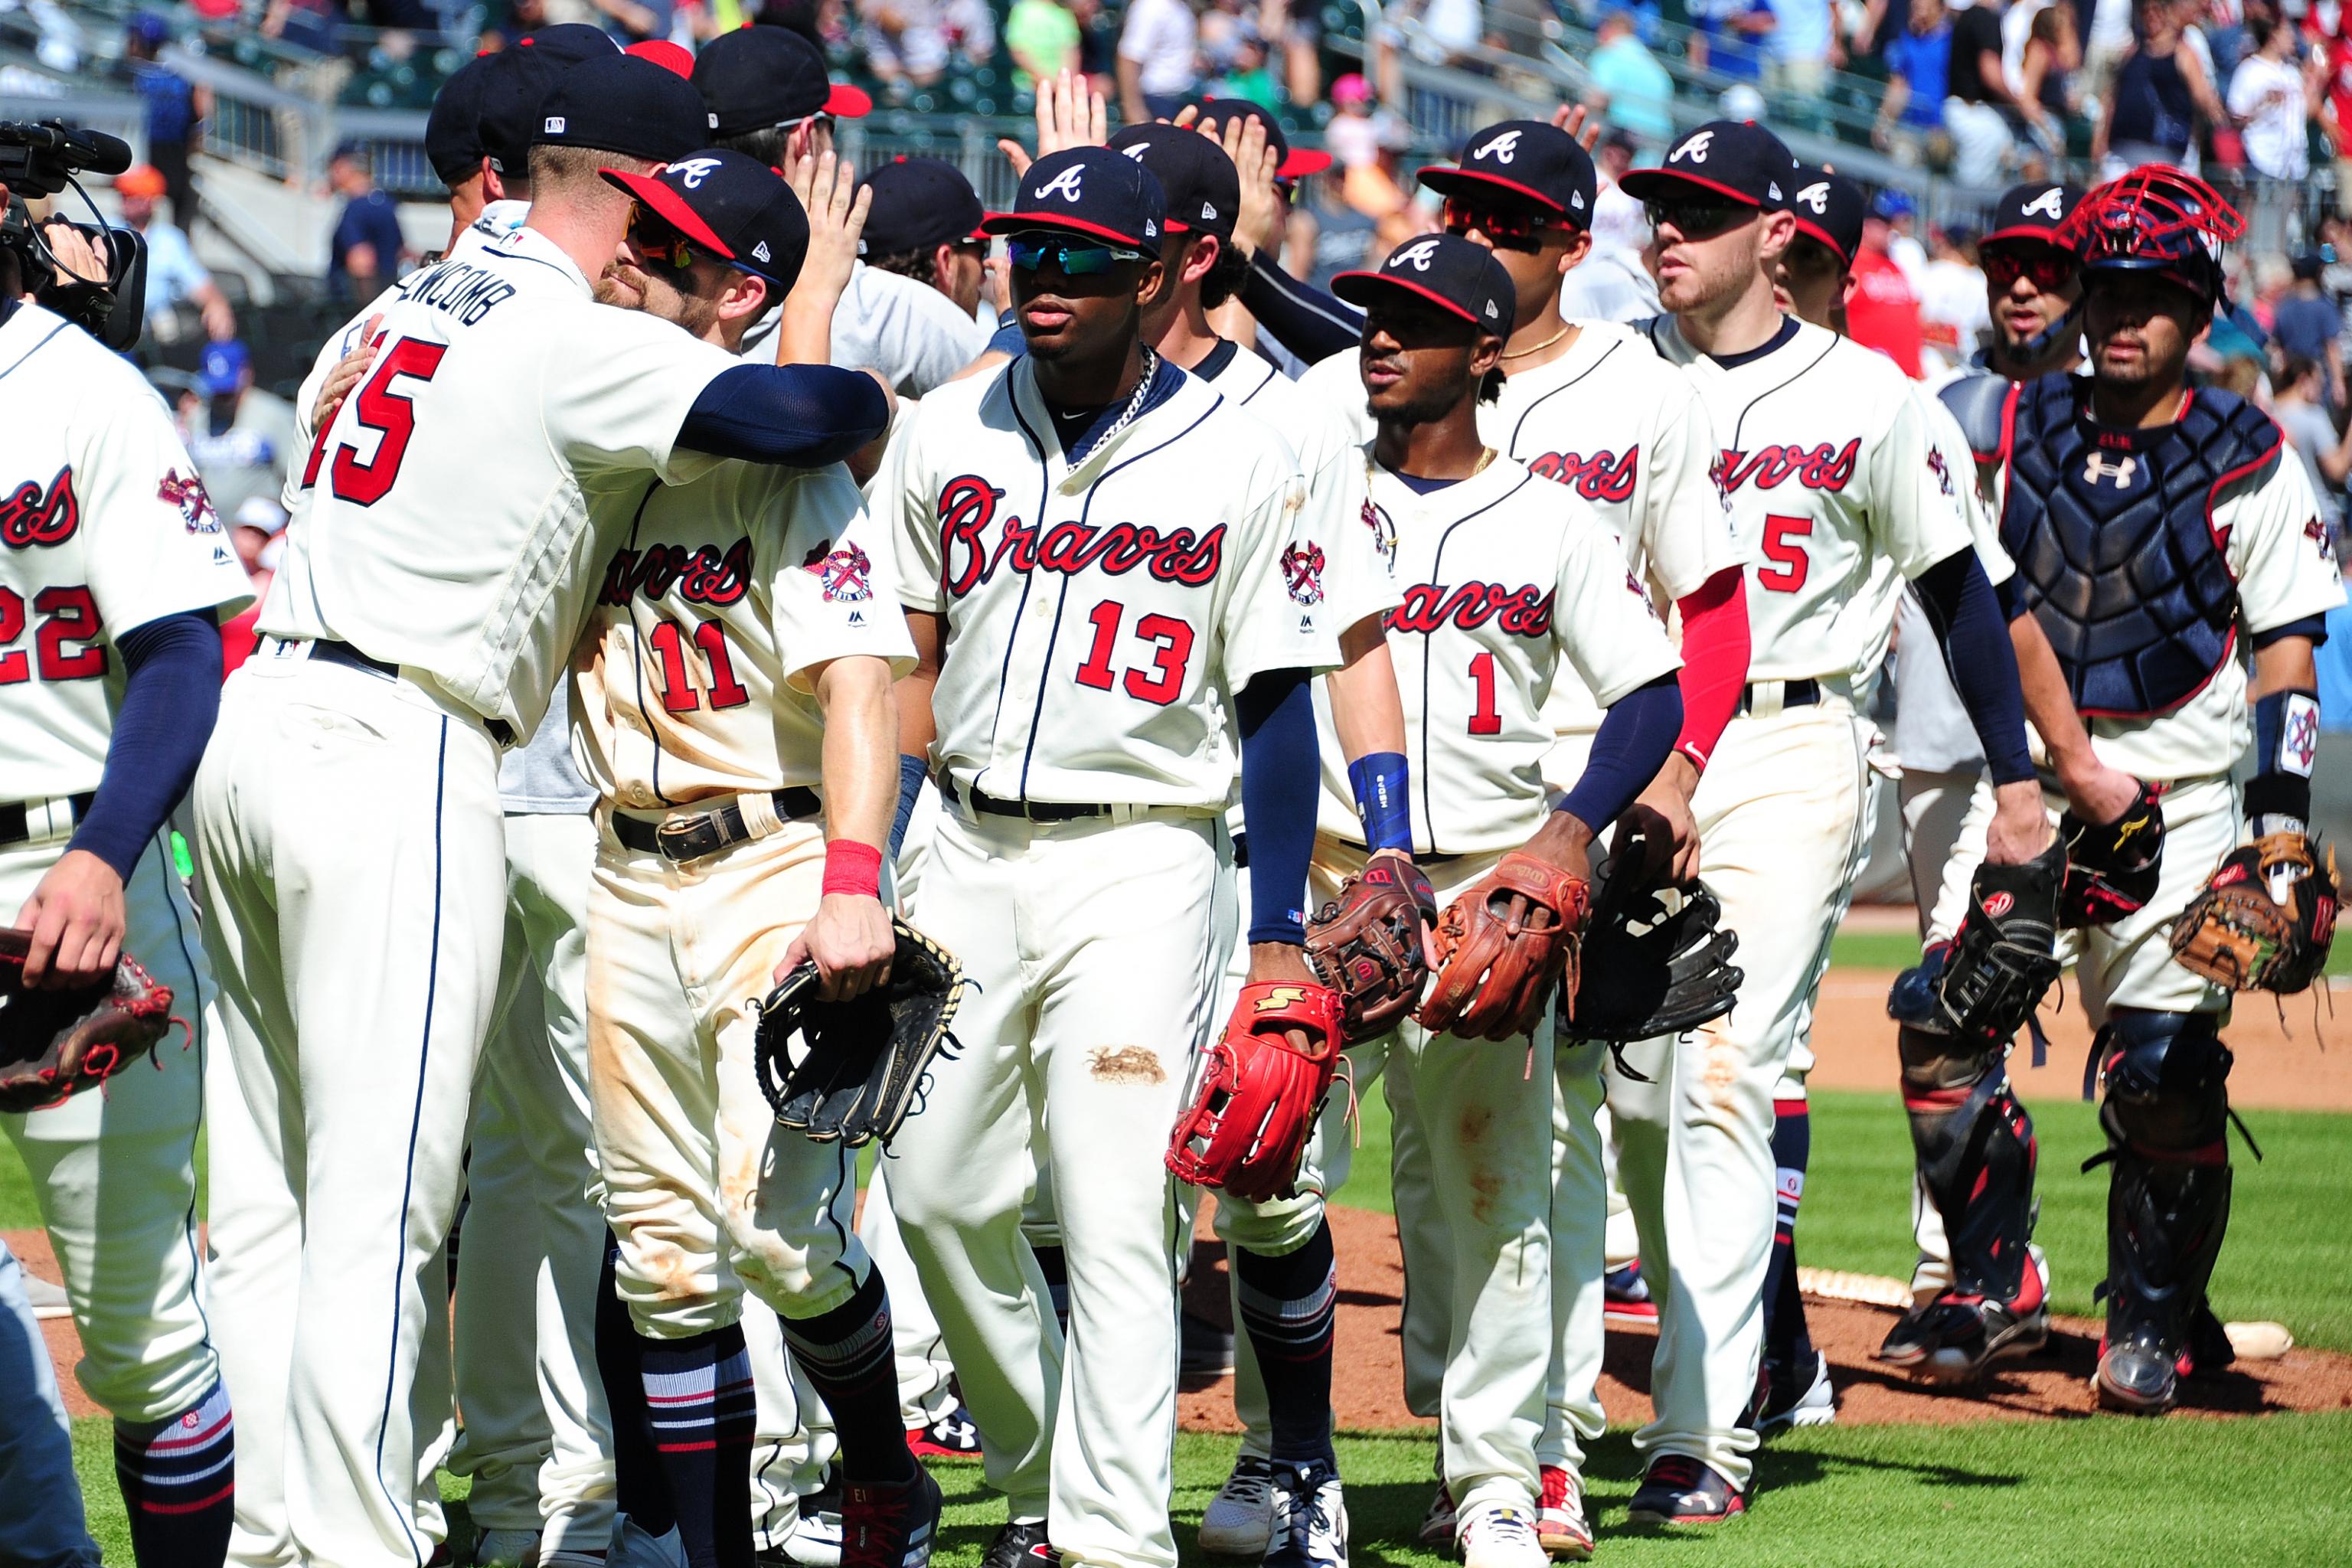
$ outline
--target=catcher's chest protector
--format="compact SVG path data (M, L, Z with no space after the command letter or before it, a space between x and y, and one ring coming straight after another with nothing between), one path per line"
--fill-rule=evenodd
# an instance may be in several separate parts
M2268 416L2228 393L2200 390L2169 427L2124 432L2093 426L2080 410L2077 379L2060 373L2021 386L2015 393L2000 540L2016 564L2020 589L2049 639L2067 677L2074 703L2085 715L2138 719L2171 710L2197 691L2231 654L2237 605L2235 581L2211 524L2215 508L2265 483L2280 458L2282 437Z

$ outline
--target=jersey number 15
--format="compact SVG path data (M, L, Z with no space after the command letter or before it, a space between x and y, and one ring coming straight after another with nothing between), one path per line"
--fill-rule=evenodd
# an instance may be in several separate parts
M394 484L415 427L413 395L392 388L399 377L429 384L447 350L446 344L404 339L390 343L381 353L369 377L353 395L355 422L378 436L373 457L362 461L357 445L348 439L337 444L331 470L330 489L338 499L364 507L383 499ZM331 419L320 431L304 472L304 488L313 486L328 452Z

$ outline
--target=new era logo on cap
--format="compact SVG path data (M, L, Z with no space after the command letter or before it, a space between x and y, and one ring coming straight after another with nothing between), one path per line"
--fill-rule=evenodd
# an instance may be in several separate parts
M771 247L767 241L761 240L754 245L751 251L753 258L762 262L769 262L772 260Z

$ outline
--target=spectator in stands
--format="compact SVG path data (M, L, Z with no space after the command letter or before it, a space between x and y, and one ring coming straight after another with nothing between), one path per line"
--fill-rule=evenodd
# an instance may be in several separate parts
M2352 438L2338 438L2333 420L2321 403L2325 374L2320 363L2299 354L2287 354L2274 381L2271 413L2304 466L2331 533L2342 527L2346 482L2352 474Z
M1674 89L1672 78L1637 35L1633 10L1617 0L1610 0L1601 12L1596 47L1587 60L1594 89L1587 102L1594 113L1608 123L1657 142L1672 139L1674 127L1670 110Z
M2076 19L2072 4L2044 4L2032 14L2021 47L2018 73L2019 102L2035 143L2052 159L2063 159L2066 153L2066 123L2076 114L2077 99L2073 82L2082 62Z
M2326 137L2336 163L2335 211L2352 216L2352 13L2341 0L2313 0L2304 13L2303 28L2315 58L2321 61L2324 95L2318 110L2319 127Z
M2307 359L2326 368L2325 398L2330 409L2342 410L2347 406L2345 363L2340 343L2345 323L2340 309L2321 287L2325 258L2314 252L2294 258L2292 286L2277 302L2272 314L2271 331L2277 353L2284 357Z
M1930 229L1929 259L1915 283L1919 298L1924 367L1929 374L1967 365L1979 346L1979 336L1990 329L1986 277L1969 254L1974 238L1967 229L1956 226Z
M1883 248L1911 285L1916 295L1927 262L1927 251L1916 236L1916 205L1906 191L1892 186L1880 190L1871 200L1870 216L1885 226L1885 243Z
M1620 129L1607 135L1596 150L1595 159L1598 184L1591 229L1592 250L1596 253L1614 252L1637 258L1651 239L1651 227L1643 205L1622 189L1622 181L1635 161L1639 149L1631 136Z
M2226 123L2226 113L2197 53L2183 46L2179 8L2168 0L2138 0L2135 44L2118 66L2090 148L2101 179L2112 178L2140 163L2159 163L2194 171L2197 122L2200 115L2212 123Z
M1924 374L1919 354L1921 321L1919 301L1908 279L1888 252L1894 232L1882 209L1875 205L1864 222L1862 241L1852 265L1846 298L1847 334L1855 342L1886 355L1914 380Z
M1775 23L1765 53L1765 85L1774 91L1808 103L1818 102L1826 89L1829 70L1845 62L1833 18L1831 0L1774 0Z
M2015 155L2008 112L2018 108L2001 66L2003 0L1979 0L1956 15L1952 26L1950 58L1943 121L1954 143L1953 178L1964 185L1988 186L1996 184Z
M1064 0L1014 0L1003 28L1003 44L1015 67L1015 84L1030 88L1038 80L1050 81L1064 69L1076 71L1081 68L1081 28L1076 17Z
M172 205L173 221L182 232L192 231L198 213L198 198L194 187L189 158L200 143L202 121L212 112L211 90L191 84L155 58L170 34L163 17L141 11L131 19L124 48L134 88L143 104L148 163L162 174Z
M1070 8L1080 27L1079 69L1086 79L1088 91L1102 95L1107 101L1118 102L1119 90L1117 71L1117 51L1119 36L1119 21L1100 0L1070 0Z
M601 16L601 24L623 46L671 37L677 7L673 0L593 0L595 10Z
M1874 144L1912 164L1924 161L1929 137L1942 129L1952 43L1952 28L1943 0L1909 0L1904 29L1887 40L1882 56L1889 77L1873 133Z
M994 18L986 0L859 0L858 9L862 23L858 35L870 70L888 86L928 86L939 80L956 54L978 65L992 58L995 46Z
M1753 81L1761 79L1765 46L1778 24L1771 0L1689 0L1694 30L1688 42L1688 61L1694 68L1710 70L1737 81Z
M251 358L244 342L233 339L207 345L193 392L182 400L179 410L181 433L219 516L226 521L255 524L269 531L282 524L285 516L278 503L289 464L301 451L291 405L274 395L255 388Z
M1189 0L1129 0L1117 51L1118 98L1122 116L1129 124L1172 117L1199 95L1201 79L1197 56L1198 23Z
M125 226L140 233L147 247L147 307L152 329L160 340L169 342L179 334L173 310L184 302L197 307L208 339L220 342L235 335L236 322L233 309L206 269L196 260L184 230L155 217L155 204L167 191L165 177L152 166L142 163L115 177L114 185Z
M1378 160L1377 129L1370 114L1370 87L1362 75L1351 72L1336 79L1329 92L1334 114L1324 129L1325 147L1343 170L1369 165Z
M2288 244L2290 225L2300 198L2300 184L2309 175L2308 125L2321 95L2323 65L2315 57L2307 68L2296 64L2294 30L2286 24L2264 18L2250 20L2246 29L2254 49L2239 63L2230 80L2225 108L2242 128L2245 159L2256 179L2249 210L2247 245L2256 252L2284 250Z
M371 298L397 276L408 251L401 231L394 201L374 184L366 149L348 144L337 150L329 165L330 187L344 200L332 231L327 280L331 298L354 304Z

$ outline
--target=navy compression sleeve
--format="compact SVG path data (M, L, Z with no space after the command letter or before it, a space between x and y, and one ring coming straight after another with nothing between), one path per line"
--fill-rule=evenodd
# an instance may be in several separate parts
M1318 361L1360 345L1365 317L1360 310L1288 275L1261 251L1255 253L1240 296L1245 308L1294 353L1308 362Z
M68 846L95 854L127 880L138 859L185 793L207 744L217 713L224 660L220 635L209 611L193 611L149 621L114 638L125 666L125 687L117 713L102 776L91 807Z
M1598 835L1635 800L1665 763L1681 731L1685 714L1677 677L1667 674L1634 690L1610 706L1594 738L1587 762L1576 784L1557 808L1570 814Z
M738 364L721 373L702 390L680 427L676 445L710 455L773 465L814 468L845 459L882 433L889 420L888 401L877 384L863 372L823 365Z
M1260 672L1236 699L1242 756L1242 798L1249 841L1251 884L1249 942L1303 944L1305 892L1318 804L1319 756L1309 674L1296 668Z
M1915 581L1921 603L1936 630L1958 695L1982 746L1996 786L2032 779L2034 773L2025 738L2023 704L2014 650L1996 595L1973 549L1968 547L1933 564Z

